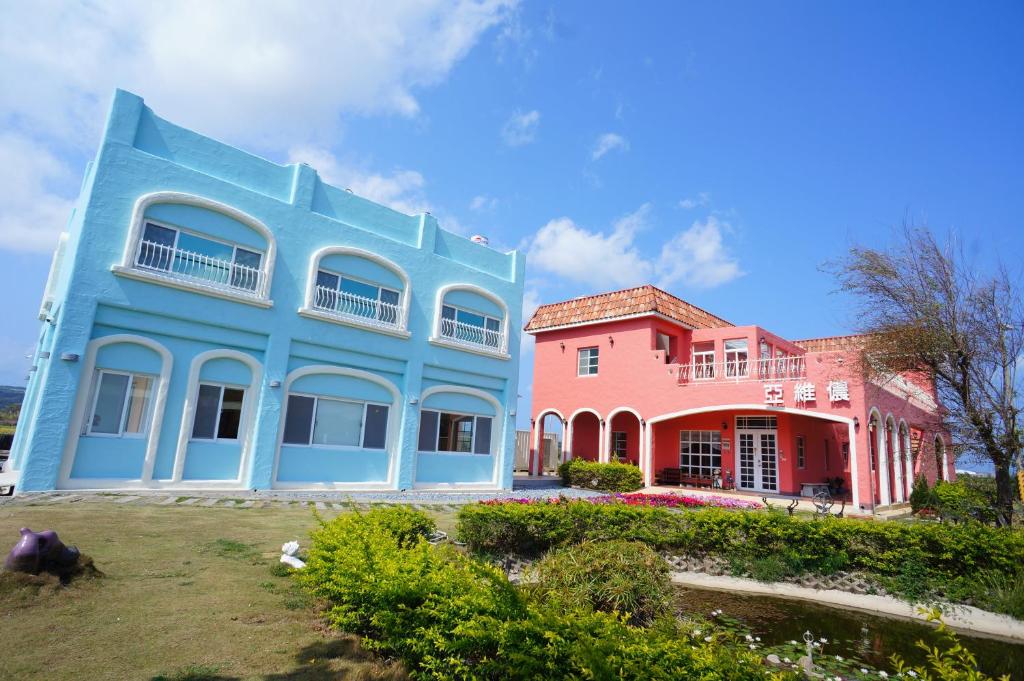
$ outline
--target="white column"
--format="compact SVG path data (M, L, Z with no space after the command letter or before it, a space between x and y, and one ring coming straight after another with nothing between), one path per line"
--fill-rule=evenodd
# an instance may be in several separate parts
M888 458L888 440L886 423L880 422L877 429L878 450L877 477L879 487L880 505L885 506L890 505L891 500L889 489Z
M851 420L848 424L849 452L849 462L851 474L852 502L854 508L854 512L859 512L860 508L859 478L858 471L860 462L857 454L855 426ZM868 463L870 467L870 460Z
M648 467L645 457L645 426L642 420L638 422L638 457L637 459L638 465L642 474L642 478L646 481L646 472Z
M542 454L540 450L541 434L543 419L538 420L534 420L533 427L533 439L532 437L533 449L529 462L529 471L530 475L538 475L537 470L539 466L537 462L541 457Z
M644 436L644 453L646 464L644 468L644 481L646 486L652 486L654 479L653 472L653 450L652 446L653 434L653 430L651 422L646 424Z
M609 459L605 440L606 428L606 424L603 419L599 419L599 436L598 443L599 447L598 454L598 461L601 462L607 463Z
M903 458L901 450L901 445L897 426L889 433L889 440L894 444L893 451L894 485L895 493L895 502L900 503L905 501L904 495L903 472Z
M913 486L914 476L913 461L909 431L908 428L904 433L902 438L903 444L903 451L905 463L905 486L906 498L909 499Z

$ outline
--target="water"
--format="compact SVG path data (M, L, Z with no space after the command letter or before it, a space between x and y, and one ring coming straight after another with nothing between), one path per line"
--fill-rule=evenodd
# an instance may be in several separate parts
M898 654L910 664L925 662L925 653L915 645L919 639L933 645L937 640L933 627L922 623L882 617L807 602L702 589L680 588L677 603L682 612L705 616L717 608L749 629L752 635L760 636L763 646L783 645L792 640L802 642L804 631L810 631L816 639L823 637L829 641L821 648L824 655L860 660L877 669L893 672L890 655ZM959 634L959 639L977 658L979 669L992 676L1007 674L1015 681L1024 681L1024 645Z

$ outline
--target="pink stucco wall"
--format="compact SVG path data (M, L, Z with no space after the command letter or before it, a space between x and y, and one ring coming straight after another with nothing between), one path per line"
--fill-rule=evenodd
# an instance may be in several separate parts
M881 499L879 470L869 468L869 421L877 414L883 425L891 421L897 430L902 423L923 441L913 467L934 482L937 472L933 443L936 436L942 437L950 453L949 440L934 407L934 389L920 377L908 377L904 383L880 386L864 382L857 368L856 355L849 352L806 353L794 344L758 326L726 327L691 331L662 318L651 316L539 332L536 337L532 415L535 420L553 411L569 422L573 433L570 453L578 445L588 459L608 450L611 431L629 427L630 459L642 464L641 447L648 429L652 430L652 471L679 465L678 430L729 427L722 437L731 440L737 414L777 413L778 417L780 492L797 493L801 482L821 482L826 477L845 476L848 488L852 480L850 465L842 465L842 442L849 440L849 420L858 420L850 450L855 452L860 502L863 507ZM714 343L718 363L722 361L725 340L747 338L752 377L738 381L725 379L719 374L715 380L678 383L679 365L690 363L692 343ZM761 338L790 355L804 355L807 376L796 381L756 380L756 366ZM599 348L599 370L596 376L577 376L577 350L589 347ZM834 379L848 382L850 400L830 403L826 386ZM816 385L816 401L799 404L795 401L794 384L807 381ZM766 406L765 383L783 385L783 409ZM796 465L795 436L805 437L806 465L802 470ZM897 499L894 462L889 455L889 500ZM667 333L671 339L669 353L657 349L656 333ZM605 423L590 416L572 419L581 408L595 411ZM952 455L947 457L946 478L954 479ZM628 407L646 421L644 426L629 412L616 413ZM723 470L728 455L732 465L735 443L723 456ZM829 466L825 468L824 451L828 440ZM698 410L715 410L709 413L688 413ZM904 480L904 498L909 484Z

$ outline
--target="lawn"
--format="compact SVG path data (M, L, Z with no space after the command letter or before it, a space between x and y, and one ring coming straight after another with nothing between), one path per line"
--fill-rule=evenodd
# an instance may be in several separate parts
M400 669L388 667L360 651L356 642L327 630L313 606L288 578L271 573L283 542L297 538L305 549L316 522L308 506L256 509L137 506L103 502L81 502L63 505L0 505L0 546L4 552L18 540L18 528L55 529L66 543L77 545L107 575L101 579L81 581L65 589L35 591L13 587L9 580L0 583L0 635L4 639L0 679L169 679L238 679L293 680L406 678ZM436 514L440 527L451 528L451 513Z

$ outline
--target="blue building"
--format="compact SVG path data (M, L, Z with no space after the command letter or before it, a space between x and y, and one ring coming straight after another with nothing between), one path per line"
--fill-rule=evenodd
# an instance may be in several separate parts
M441 229L431 215L407 216L322 182L312 166L275 164L162 120L135 95L117 91L96 160L87 169L81 195L56 252L40 313L42 324L8 472L1 484L16 483L18 492L63 489L491 489L511 487L524 260L517 252L503 254Z

